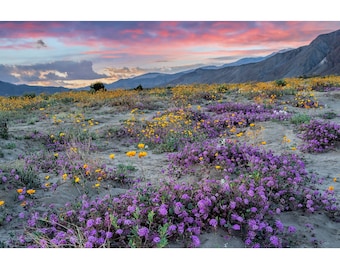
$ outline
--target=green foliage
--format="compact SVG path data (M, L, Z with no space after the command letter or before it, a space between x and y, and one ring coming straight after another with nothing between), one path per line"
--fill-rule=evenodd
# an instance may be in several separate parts
M287 85L287 82L283 79L278 79L280 80L276 80L275 83L277 86L282 86L282 87Z
M12 142L7 144L3 147L6 149L15 149L16 148L16 144Z
M296 124L298 124L309 123L311 119L311 116L310 116L306 114L296 114L298 115L294 115L291 119L291 123Z
M20 177L22 184L29 189L30 188L39 188L40 186L39 178L38 177L37 173L34 169L33 167L21 167L17 169L17 172Z
M337 115L335 112L327 112L319 116L322 118L325 119L333 119L338 116Z
M9 135L8 133L7 120L1 120L0 118L0 138L4 139L8 139Z
M36 93L32 92L33 93L24 93L23 96L24 98L28 98L32 99L36 97Z

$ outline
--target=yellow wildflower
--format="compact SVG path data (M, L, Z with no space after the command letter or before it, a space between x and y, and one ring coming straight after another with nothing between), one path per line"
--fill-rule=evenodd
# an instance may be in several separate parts
M97 183L93 186L96 188L100 187L100 183Z
M62 175L62 179L64 180L67 180L68 175L65 173Z
M203 157L199 157L199 159L201 162L204 158Z
M138 148L141 149L143 149L145 146L145 144L141 143L139 145L138 143Z
M294 151L298 148L295 147L292 147L291 150Z
M243 136L243 132L241 132L235 135L238 137L239 137Z
M100 173L101 171L101 169L99 168L95 170L95 173Z
M23 191L23 189L17 189L17 191L20 195Z
M0 206L4 205L5 201L0 201Z
M218 170L222 169L221 168L221 166L217 165L214 167Z
M129 151L125 154L129 157L132 157L136 155L136 151Z
M86 165L85 163L83 166L84 169L87 169L88 167L87 163Z
M19 205L23 207L27 205L27 203L28 202L24 201Z
M255 125L256 124L252 123L251 122L250 127L254 127Z
M329 186L328 191L334 191L334 186Z
M28 192L27 193L30 195L34 194L36 191L34 189L30 189L26 191Z
M147 156L147 152L143 151L139 153L138 156L140 158Z
M77 183L80 181L80 180L81 179L77 176L73 177L76 179L74 180L76 184Z
M49 183L45 183L44 186L48 188L51 186L51 183L47 182Z
M65 133L61 132L59 135L59 137L61 137L65 136Z
M262 145L266 145L266 141L262 141L261 144Z
M337 178L335 176L333 179L333 182L336 182L337 180Z
M111 154L109 155L110 159L114 159L115 158L115 154Z
M45 180L49 180L50 176L48 174L46 177L45 175Z

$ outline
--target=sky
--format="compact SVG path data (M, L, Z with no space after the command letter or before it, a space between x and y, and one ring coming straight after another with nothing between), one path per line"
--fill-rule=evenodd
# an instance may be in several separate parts
M23 19L17 18L0 21L0 80L16 84L40 85L45 86L61 86L69 88L75 88L87 86L96 81L100 81L106 84L122 79L136 76L151 72L173 73L209 65L219 66L228 63L234 62L242 58L265 56L284 49L295 48L307 45L320 34L328 33L340 29L340 21L328 20L244 20L210 19L190 18L186 20L179 18L162 20L158 18L151 20L134 16L124 19L104 16L104 20L94 19L86 20L82 17L78 20L71 20L67 18L49 20L54 16L41 19L37 16L29 19Z

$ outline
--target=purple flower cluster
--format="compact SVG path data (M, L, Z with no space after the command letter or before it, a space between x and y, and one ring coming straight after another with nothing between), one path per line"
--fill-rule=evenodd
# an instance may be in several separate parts
M288 113L280 108L267 108L263 105L260 105L252 103L247 104L241 103L225 102L227 103L218 103L208 106L208 111L214 112L222 117L226 118L230 118L230 123L234 125L240 122L252 123L258 121L266 121L274 119L282 121L290 119L291 115L292 114Z
M302 124L300 128L300 132L299 136L303 141L303 145L300 147L301 151L313 153L319 153L328 151L334 149L340 141L340 125L333 122L327 122L319 120L313 120L306 124Z
M197 247L201 244L199 237L202 232L223 228L227 235L238 233L242 237L247 247L284 247L290 245L289 237L297 230L291 226L286 227L278 218L282 212L296 210L313 212L317 210L325 210L331 212L336 210L335 201L331 193L322 193L313 187L315 179L307 173L303 162L295 155L284 155L278 156L251 146L234 144L220 145L213 141L203 143L188 145L179 153L170 155L170 179L176 179L175 173L179 170L198 170L198 167L212 168L216 164L223 164L222 176L223 180L202 180L193 183L179 182L175 180L164 181L156 186L149 184L138 186L133 190L114 198L108 196L91 201L85 195L76 203L67 205L62 213L36 214L28 218L27 231L40 231L48 241L49 245L61 247L76 246L93 247L159 247L166 246L168 242L182 240L189 247ZM45 247L47 242L31 244L28 236L24 235L25 244L34 247ZM40 222L43 218L49 222ZM74 228L78 228L76 234Z

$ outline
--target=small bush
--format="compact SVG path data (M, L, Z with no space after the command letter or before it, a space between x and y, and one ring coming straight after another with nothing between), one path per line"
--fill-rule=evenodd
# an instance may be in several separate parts
M282 87L287 85L287 82L283 79L278 79L280 80L276 80L275 83L277 86L282 86Z
M311 119L311 116L310 116L306 114L298 114L293 116L292 115L291 122L292 123L297 125L302 124L309 123Z
M93 94L100 91L107 91L107 90L102 82L95 82L97 83L91 84L90 89L90 93Z
M0 121L0 138L4 139L8 139L9 135L8 132L7 121Z

